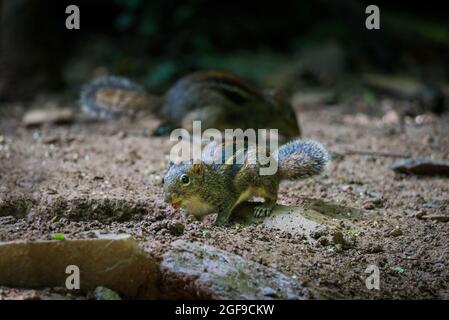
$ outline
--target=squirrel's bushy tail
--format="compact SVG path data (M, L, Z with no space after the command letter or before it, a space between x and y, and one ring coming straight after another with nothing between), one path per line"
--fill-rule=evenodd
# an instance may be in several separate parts
M281 146L274 154L275 158L277 155L278 163L278 171L282 180L292 180L305 178L322 173L323 172L330 160L330 156L324 146L318 142L310 140L295 140Z
M149 103L149 96L141 85L137 84L126 78L115 76L102 76L84 85L81 91L80 98L81 110L93 118L105 119L124 114L128 115L132 115L138 110L143 109Z

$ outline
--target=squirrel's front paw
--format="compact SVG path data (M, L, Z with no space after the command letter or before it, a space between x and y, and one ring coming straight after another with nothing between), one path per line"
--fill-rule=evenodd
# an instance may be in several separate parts
M189 214L187 210L183 208L180 211L182 220L185 222L188 222L189 216Z
M274 208L262 206L258 206L254 208L254 216L257 218L261 218L269 216L272 212L272 209Z

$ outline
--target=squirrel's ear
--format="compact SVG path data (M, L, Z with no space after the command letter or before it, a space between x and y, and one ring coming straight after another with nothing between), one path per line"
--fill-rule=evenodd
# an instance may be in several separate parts
M193 166L193 171L197 174L199 174L201 172L202 168L202 167L201 163L194 163Z
M168 164L168 166L169 168L174 165L174 162L170 160Z

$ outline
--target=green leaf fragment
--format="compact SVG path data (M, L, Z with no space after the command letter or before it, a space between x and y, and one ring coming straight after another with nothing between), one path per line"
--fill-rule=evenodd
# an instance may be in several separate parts
M393 271L394 271L400 274L404 273L405 271L405 269L399 266L395 267L394 266Z
M54 234L52 237L53 240L57 240L62 241L60 240L65 240L65 235L61 233L56 233L58 234Z

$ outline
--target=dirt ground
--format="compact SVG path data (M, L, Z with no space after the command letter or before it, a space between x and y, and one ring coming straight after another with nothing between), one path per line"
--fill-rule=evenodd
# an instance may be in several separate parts
M278 203L299 206L304 198L313 198L364 210L363 217L354 223L359 231L347 240L347 246L336 246L330 230L323 226L323 232L314 235L314 240L261 225L245 226L238 224L220 227L212 227L213 215L202 222L183 223L180 214L163 202L161 181L166 169L170 145L167 137L152 137L151 133L159 121L149 114L136 120L123 119L105 122L90 122L77 118L72 124L27 128L21 125L22 110L14 105L4 106L0 122L0 241L48 239L55 233L62 233L68 238L87 237L92 230L129 233L139 240L155 240L165 244L177 239L203 242L277 269L300 280L330 291L342 298L394 299L449 299L449 223L427 218L436 215L449 216L449 179L444 177L427 177L397 174L388 167L398 156L449 160L449 115L421 117L422 122L399 124L391 111L395 101L381 100L366 113L348 112L348 107L336 106L297 108L304 137L319 140L332 152L333 160L328 172L319 178L282 183ZM380 267L380 290L367 290L365 269L372 264ZM365 155L350 151L388 151L391 156ZM5 297L17 291L4 289L0 292Z

